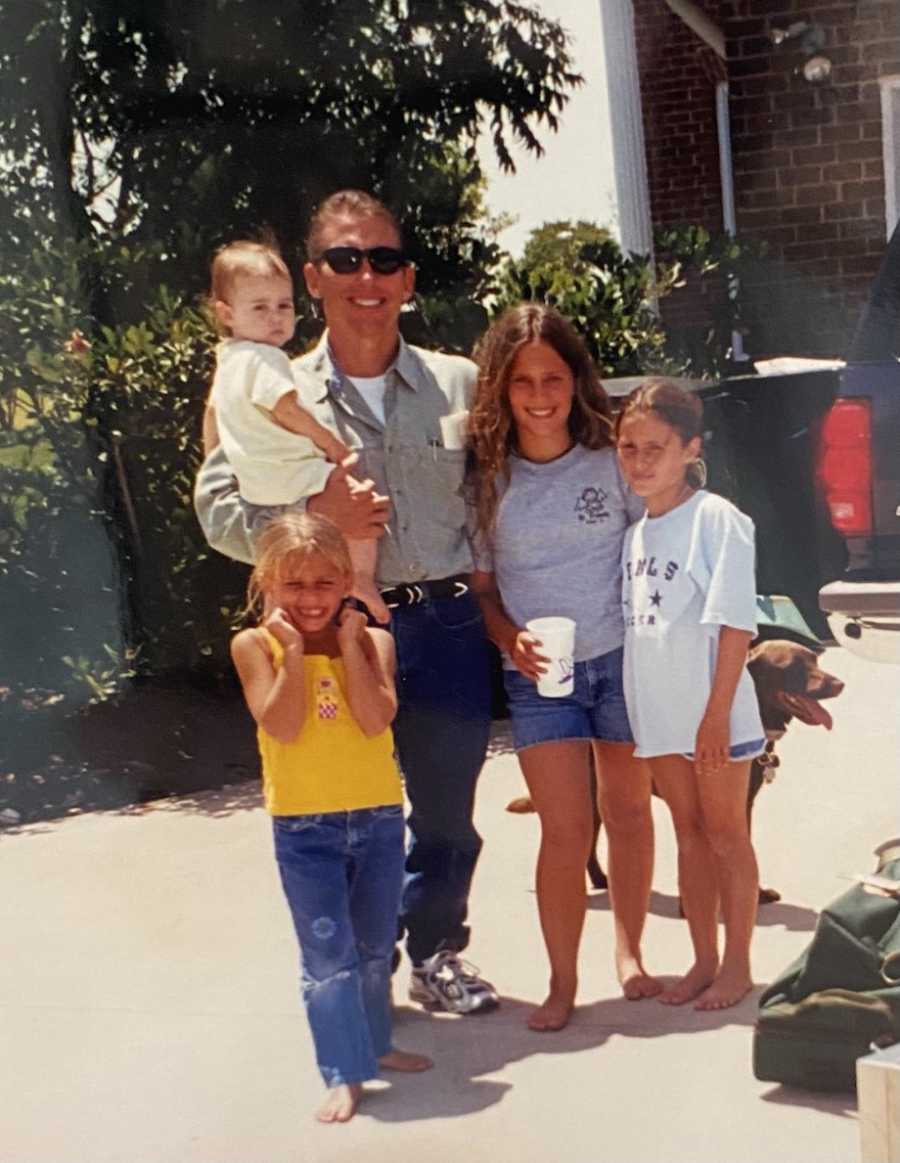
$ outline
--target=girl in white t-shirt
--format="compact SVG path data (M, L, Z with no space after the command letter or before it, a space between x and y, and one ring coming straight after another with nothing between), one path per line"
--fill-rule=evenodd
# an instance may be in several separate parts
M638 755L648 760L655 785L672 812L677 838L680 895L694 946L695 962L686 974L659 996L665 1004L679 1005L693 1000L697 1010L713 1010L735 1005L752 987L749 952L757 905L758 875L745 812L751 759L763 751L765 739L753 685L745 665L749 644L756 631L753 523L729 502L702 489L705 471L701 459L702 406L697 398L666 379L651 378L628 397L617 423L617 448L622 471L632 490L646 502L646 513L626 533L623 549L623 611L625 622L624 690ZM724 953L719 959L717 926L720 904L725 928Z

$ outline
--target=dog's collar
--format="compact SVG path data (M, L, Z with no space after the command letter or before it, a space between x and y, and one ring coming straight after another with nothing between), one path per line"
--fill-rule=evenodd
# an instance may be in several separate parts
M765 752L755 760L763 770L763 779L768 783L773 781L775 777L775 771L780 765L779 757L775 753L775 746L778 740L785 734L785 730L767 729L766 734Z

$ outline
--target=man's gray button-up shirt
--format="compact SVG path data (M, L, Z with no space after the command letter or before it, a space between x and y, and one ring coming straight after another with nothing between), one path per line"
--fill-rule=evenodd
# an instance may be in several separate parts
M292 363L300 402L360 456L352 473L359 479L372 478L377 491L390 497L392 507L386 532L379 542L377 580L382 586L446 577L472 570L472 560L466 535L466 513L462 490L466 451L443 448L439 417L469 408L477 372L469 359L411 347L401 340L396 360L387 373L384 425L375 417L356 388L334 364L325 335L315 349ZM198 514L210 544L223 553L246 561L250 554L236 493L232 496L227 481L227 462L217 448L201 469L195 494Z

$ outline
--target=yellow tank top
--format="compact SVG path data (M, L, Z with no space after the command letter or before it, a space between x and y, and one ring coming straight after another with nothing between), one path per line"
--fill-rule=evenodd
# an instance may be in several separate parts
M393 739L390 727L376 737L367 737L354 719L345 696L346 679L342 659L308 654L304 660L306 715L300 731L294 740L284 744L259 727L257 736L261 756L265 805L272 815L297 815L361 809L402 802L402 788L394 753ZM282 665L283 649L273 636L266 633L276 671Z

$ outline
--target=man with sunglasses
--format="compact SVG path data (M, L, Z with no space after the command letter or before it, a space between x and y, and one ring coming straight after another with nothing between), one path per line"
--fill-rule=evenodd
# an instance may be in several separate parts
M333 469L321 493L307 499L309 509L332 519L349 538L380 537L377 576L397 646L399 708L393 732L411 806L407 875L400 915L413 970L409 997L427 1006L461 1014L496 1007L497 993L459 954L468 944L467 901L481 842L472 820L476 781L486 753L490 719L488 648L477 604L467 585L471 563L462 495L465 450L444 447L440 418L467 409L477 372L470 360L408 346L399 333L399 314L414 292L415 271L404 254L398 223L383 203L360 191L339 191L318 207L310 226L304 275L309 293L322 310L327 328L316 348L292 363L301 403L359 457L353 475L367 479L363 488L351 488L344 467ZM232 474L218 444L214 414L208 408L203 427L207 457L198 477L194 501L209 544L232 558L252 560Z

